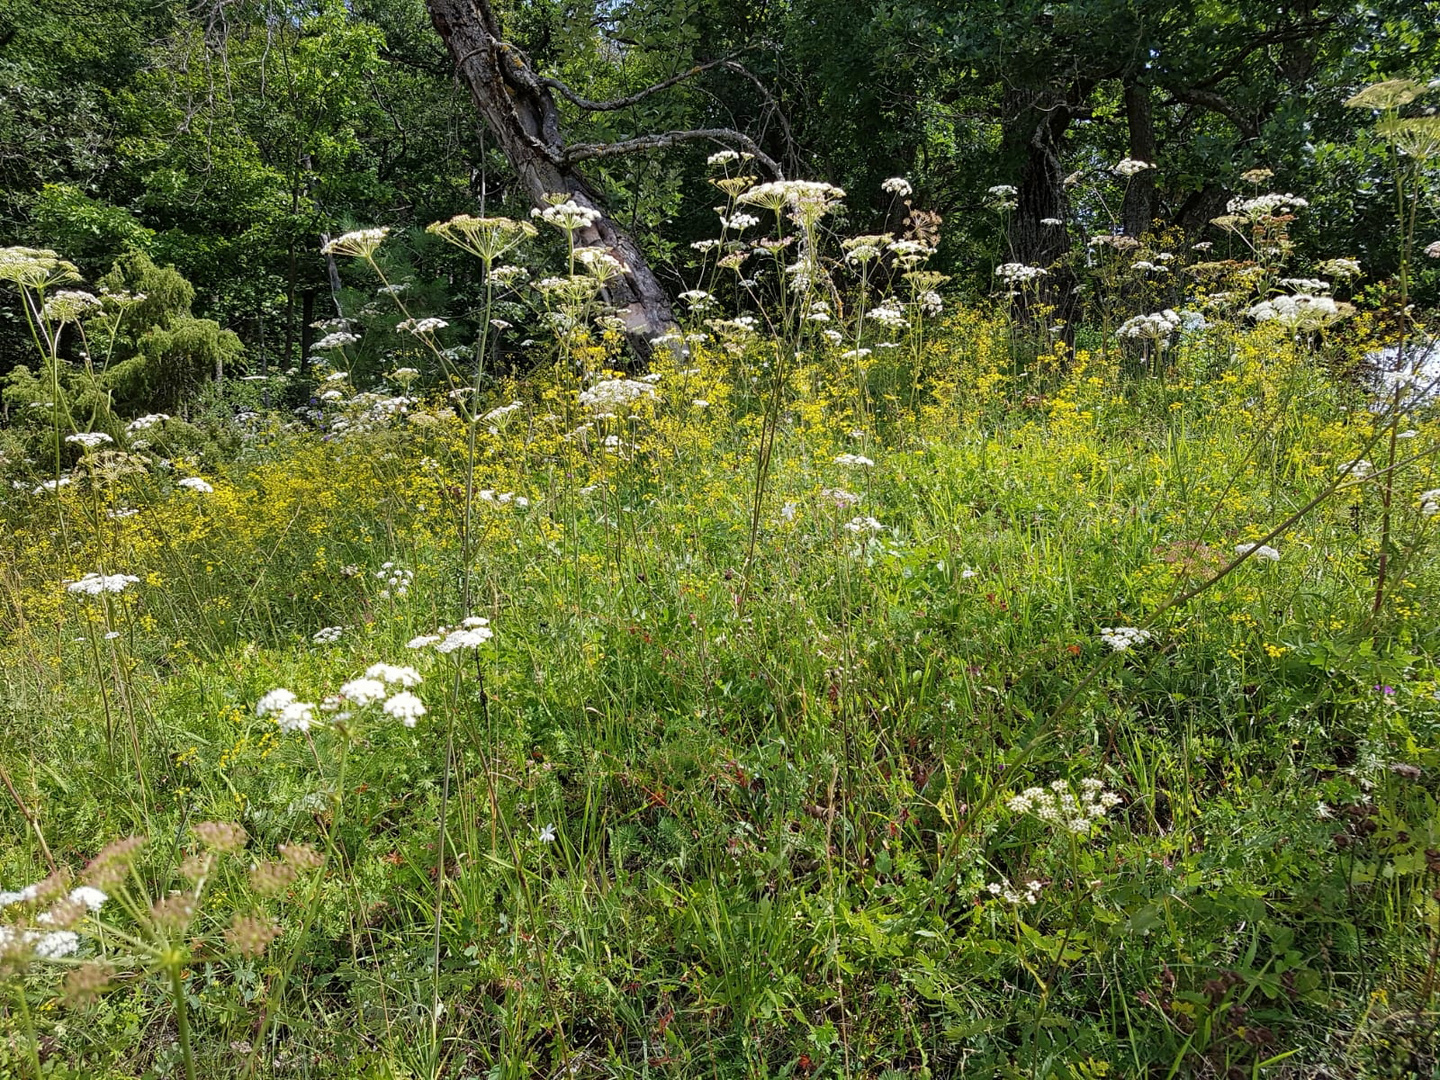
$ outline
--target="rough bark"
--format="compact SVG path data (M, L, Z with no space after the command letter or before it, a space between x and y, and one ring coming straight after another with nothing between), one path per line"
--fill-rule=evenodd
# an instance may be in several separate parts
M534 205L541 206L547 193L563 193L580 205L599 210L603 216L579 237L586 244L604 246L627 268L624 274L609 283L606 298L626 323L629 342L642 359L649 357L651 338L676 326L669 298L632 236L608 215L600 194L576 169L577 161L637 150L656 149L691 139L725 141L755 153L758 149L741 134L722 129L699 132L673 132L627 140L625 144L566 147L561 132L560 117L552 90L560 84L538 75L522 52L504 39L499 21L487 0L426 0L431 20L454 61L488 130L492 133ZM562 88L567 97L584 107L608 105L586 101Z
M1155 165L1157 154L1150 87L1136 81L1128 81L1123 88L1129 138L1128 157ZM1154 169L1148 169L1129 178L1122 206L1121 217L1123 233L1138 238L1151 229L1158 209L1158 197Z
M1054 308L1053 317L1069 322L1074 304L1074 275L1062 262L1070 250L1069 229L1042 223L1048 219L1066 221L1068 202L1062 156L1062 141L1073 117L1069 102L1062 95L1019 90L1006 94L1006 140L1012 153L1021 157L1020 177L1008 236L1011 260L1048 269L1050 273L1040 281L1039 302Z

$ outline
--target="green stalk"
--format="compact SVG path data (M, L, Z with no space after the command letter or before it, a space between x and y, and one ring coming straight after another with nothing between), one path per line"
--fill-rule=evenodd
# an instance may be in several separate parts
M174 963L168 965L170 975L172 994L174 999L179 1039L182 1051L186 1080L196 1080L194 1060L191 1044L187 1009L181 973L181 965Z
M23 983L23 979L17 978L15 984L26 1037L27 1048L36 1080L44 1080L38 1053L38 1042Z

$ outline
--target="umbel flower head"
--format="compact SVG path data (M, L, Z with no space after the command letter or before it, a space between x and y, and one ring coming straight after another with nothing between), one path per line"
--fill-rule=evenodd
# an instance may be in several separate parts
M77 290L61 290L50 295L47 299L42 312L45 319L53 323L66 323L77 322L89 314L98 310L102 305L102 301L91 293Z
M466 214L459 214L446 221L431 224L426 231L480 258L488 265L497 260L524 240L536 236L538 231L532 223L504 217L476 217Z
M638 380L626 379L612 379L601 381L579 394L579 404L586 409L604 412L611 412L655 395L654 387Z
M81 281L81 277L75 266L49 249L18 247L0 248L0 280L10 281L18 286L39 289Z
M1101 629L1100 634L1101 639L1115 652L1124 652L1135 646L1149 641L1153 635L1148 630L1132 627L1110 627Z
M67 591L75 595L98 596L107 593L121 593L131 584L138 583L140 579L136 575L118 574L105 575L92 572L66 586Z
M1402 78L1382 81L1367 86L1343 102L1347 107L1361 109L1394 110L1409 104L1427 92L1429 88L1423 83L1409 79Z
M105 444L113 443L113 437L103 432L86 432L73 434L66 436L64 441L68 443L77 444L87 449L92 449Z
M1152 164L1138 159L1126 157L1113 166L1111 171L1116 175L1123 178L1129 178L1156 167Z
M591 227L604 215L595 208L580 205L572 198L556 194L546 196L551 204L545 207L532 209L531 216L554 226L568 233Z
M343 255L370 259L389 233L389 227L379 227L348 232L322 245L321 252L327 255Z
M1103 781L1093 778L1085 778L1078 783L1079 795L1078 799L1069 782L1062 780L1053 781L1048 788L1032 787L1011 798L1006 805L1014 812L1033 815L1043 821L1060 826L1077 835L1088 835L1096 824L1104 821L1110 810L1122 801L1119 796L1104 789Z

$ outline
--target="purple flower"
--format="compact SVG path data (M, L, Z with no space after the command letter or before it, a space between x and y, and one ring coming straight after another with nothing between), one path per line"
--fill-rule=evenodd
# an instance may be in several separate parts
M1380 692L1384 695L1390 696L1395 694L1395 689L1393 686L1386 684L1377 684L1372 688L1376 691Z

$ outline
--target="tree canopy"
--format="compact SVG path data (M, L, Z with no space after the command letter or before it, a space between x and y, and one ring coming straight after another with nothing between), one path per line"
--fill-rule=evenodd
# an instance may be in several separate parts
M1305 195L1313 204L1295 239L1347 251L1379 275L1397 262L1385 147L1342 102L1361 85L1394 75L1430 78L1440 71L1440 4L1435 0L1302 0L1278 5L1251 0L976 0L787 0L743 6L710 0L514 1L492 5L498 35L550 94L574 169L672 293L683 289L692 243L715 229L703 159L725 140L655 142L644 137L676 132L737 132L792 178L821 179L846 187L851 224L886 227L882 180L901 174L915 185L914 204L943 217L941 267L968 288L987 290L997 261L1055 262L1074 246L1070 232L1039 226L1061 212L1091 231L1158 229L1198 241L1252 168L1272 171L1274 189ZM133 252L174 267L196 288L195 311L238 333L252 361L287 365L303 357L311 323L333 311L333 294L350 284L319 252L323 238L353 224L415 228L460 212L526 212L533 201L492 121L488 131L443 40L425 0L245 0L191 4L173 0L16 0L0 17L0 236L63 250L93 281ZM472 283L441 245L413 243L414 270L463 298ZM1076 182L1128 157L1157 166L1109 188ZM0 369L16 363L21 328L12 312L0 326Z

